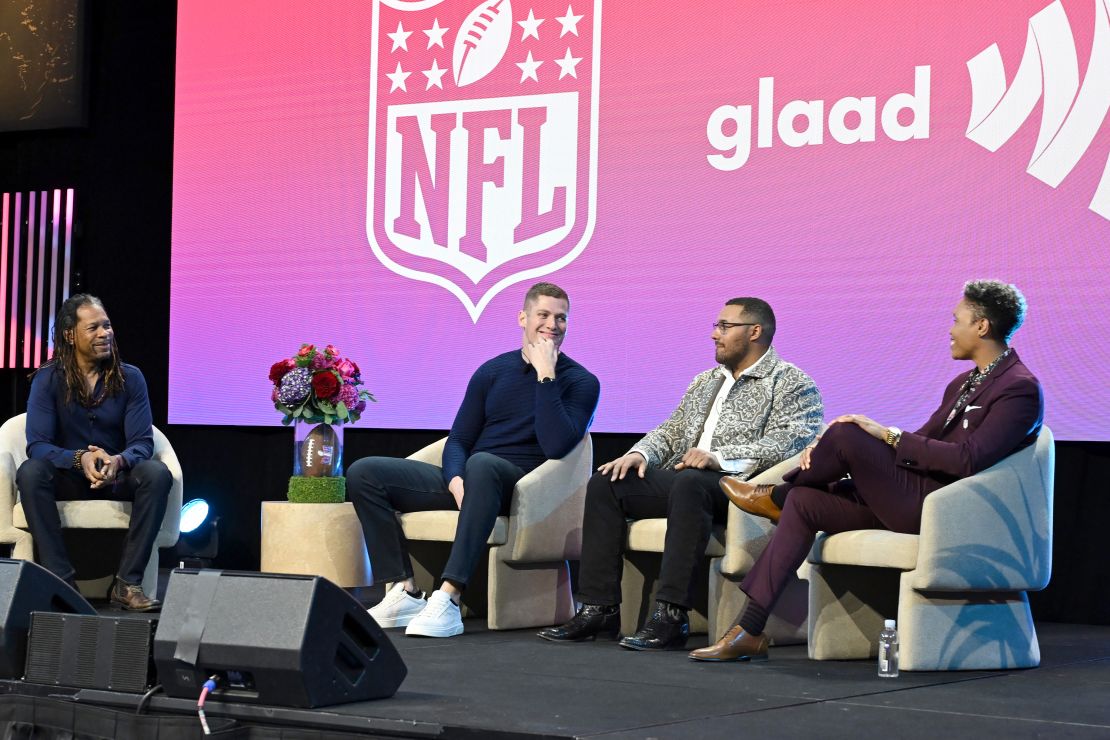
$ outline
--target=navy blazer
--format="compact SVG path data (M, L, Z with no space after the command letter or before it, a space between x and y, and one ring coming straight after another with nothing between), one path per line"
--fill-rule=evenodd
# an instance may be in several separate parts
M1009 455L1034 443L1043 421L1044 407L1043 393L1039 381L1020 360L1016 352L1011 352L982 382L946 429L944 424L971 370L957 376L947 387L940 405L927 422L917 431L903 433L896 452L897 464L945 483L975 474L993 465Z

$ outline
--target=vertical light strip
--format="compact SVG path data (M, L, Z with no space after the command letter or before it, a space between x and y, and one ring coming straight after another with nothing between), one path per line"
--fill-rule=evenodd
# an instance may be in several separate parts
M16 351L18 343L17 308L19 301L19 277L18 273L21 253L20 244L20 227L22 220L22 193L16 193L16 200L13 235L14 253L12 263L12 299L10 304L9 359L8 367L13 368L17 367L16 360Z
M70 296L71 252L71 248L73 229L74 189L67 189L66 196L65 246L63 272L63 289L62 296L64 300Z
M47 261L46 246L47 208L48 191L41 191L40 198L38 257L35 309L34 338L34 349L31 367L38 367L43 363L42 349L43 321L44 305L46 301L44 292L45 266Z
M30 355L32 346L31 335L32 313L32 295L34 271L34 247L35 215L37 199L35 191L30 191L29 196L29 203L27 211L28 222L26 244L26 262L24 296L24 310L22 318L23 332L23 368L30 368Z
M54 350L52 330L55 322L56 309L58 304L57 297L58 280L60 212L62 196L62 191L56 188L53 192L51 266L49 308L47 331L47 360L52 359Z
M2 211L0 211L0 367L6 367L4 360L6 354L4 350L7 338L7 325L5 321L7 306L8 256L8 248L9 238L8 233L11 223L9 219L10 207L10 193L4 192L2 198Z

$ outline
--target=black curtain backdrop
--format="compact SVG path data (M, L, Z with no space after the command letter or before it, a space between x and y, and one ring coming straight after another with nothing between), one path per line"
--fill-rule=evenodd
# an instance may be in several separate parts
M259 564L260 502L283 499L292 464L292 431L279 428L169 426L166 422L168 362L169 286L176 3L128 1L88 3L88 126L81 129L0 133L0 191L74 187L76 191L75 265L78 288L101 296L111 313L124 359L142 368L148 380L155 423L167 433L183 465L186 498L208 498L220 520L220 549L217 567L255 570ZM1110 568L1105 567L1107 531L1110 527L1110 443L1057 442L1053 581L1045 591L1031 595L1035 616L1043 621L1110 624ZM346 432L346 463L368 454L404 456L444 434L443 430L405 431L350 427ZM24 371L0 370L0 414L5 418L24 411L28 386ZM192 378L197 394L219 394L219 354L232 349L222 346L221 326L210 326L213 365L195 368ZM639 435L595 434L595 459L600 462L621 455ZM1107 412L1095 401L1090 413ZM362 423L373 423L372 407Z

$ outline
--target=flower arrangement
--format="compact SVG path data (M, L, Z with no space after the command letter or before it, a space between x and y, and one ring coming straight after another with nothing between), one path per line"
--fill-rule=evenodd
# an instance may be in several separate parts
M369 391L357 389L362 382L358 365L350 359L341 356L337 348L329 344L321 351L311 344L302 344L296 356L276 362L270 369L269 378L273 384L272 399L276 409L283 414L282 424L288 425L299 418L307 423L341 424L358 421L368 401L376 401Z

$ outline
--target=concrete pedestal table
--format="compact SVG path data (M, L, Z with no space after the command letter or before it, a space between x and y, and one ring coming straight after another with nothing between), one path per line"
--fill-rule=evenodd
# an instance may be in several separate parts
M373 582L362 529L352 503L294 503L286 501L267 501L262 503L261 544L261 568L262 572L285 573L322 576L344 588L368 586Z

